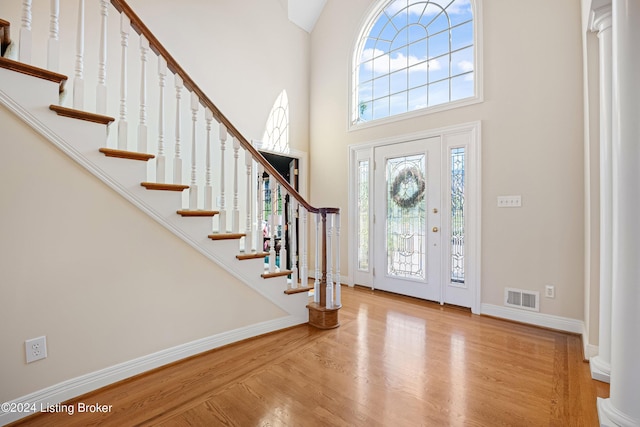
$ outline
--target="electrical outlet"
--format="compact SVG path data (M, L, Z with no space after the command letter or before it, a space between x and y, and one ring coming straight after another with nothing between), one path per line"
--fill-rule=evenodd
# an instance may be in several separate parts
M554 298L555 296L555 287L552 285L546 285L545 288L545 297L550 298Z
M46 340L46 336L42 336L37 338L31 339L25 341L26 360L27 364L47 357Z

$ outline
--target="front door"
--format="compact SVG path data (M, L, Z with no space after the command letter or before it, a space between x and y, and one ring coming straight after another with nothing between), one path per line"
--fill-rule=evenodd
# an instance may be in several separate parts
M441 205L440 171L441 165L440 136L424 139L376 147L374 151L375 166L374 177L374 267L373 288L434 301L442 302L441 269Z

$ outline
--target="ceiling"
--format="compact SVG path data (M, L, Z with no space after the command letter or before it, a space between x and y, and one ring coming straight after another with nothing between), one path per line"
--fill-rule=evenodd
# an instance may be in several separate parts
M281 0L281 3L286 1L287 5L288 19L295 24L307 32L311 33L325 5L327 0Z

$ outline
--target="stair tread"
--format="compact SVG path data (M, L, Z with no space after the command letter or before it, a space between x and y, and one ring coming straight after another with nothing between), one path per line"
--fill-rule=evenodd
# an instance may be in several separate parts
M99 149L99 151L109 157L121 158L126 159L145 161L155 158L155 155L146 153L137 152L115 149L108 148L104 147Z
M62 93L64 89L64 86L68 78L67 76L54 72L27 64L2 57L0 57L0 68L3 68L21 73L27 75L46 80L60 84L59 92Z
M188 210L178 210L177 213L178 214L184 217L212 217L220 213L218 212L220 211L206 210L190 210L186 209Z
M235 257L239 260L256 259L263 258L267 257L270 254L267 252L254 252L250 253L242 253L238 255Z
M211 239L214 240L228 240L239 239L246 236L245 235L244 233L213 233L207 236Z
M286 276L292 273L292 270L280 270L282 271L265 273L261 274L261 277L266 279L269 278L277 277Z
M55 112L59 115L64 117L73 118L86 121L107 125L116 120L114 118L109 116L88 112L70 108L64 107L57 105L50 105L49 109Z
M313 289L313 287L300 287L296 288L291 288L284 291L284 293L289 295L294 294L300 293L307 292Z
M142 182L141 185L142 186L149 190L172 191L182 191L188 189L189 187L188 185L176 184L158 183L146 182Z

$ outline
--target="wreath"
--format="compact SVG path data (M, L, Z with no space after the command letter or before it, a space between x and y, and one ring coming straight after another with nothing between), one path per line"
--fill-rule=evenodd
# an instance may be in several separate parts
M414 207L423 200L426 186L424 177L420 170L417 167L413 166L404 169L398 174L392 184L390 191L391 197L398 206L402 208L410 208ZM406 190L413 188L416 190L411 194L407 194Z

